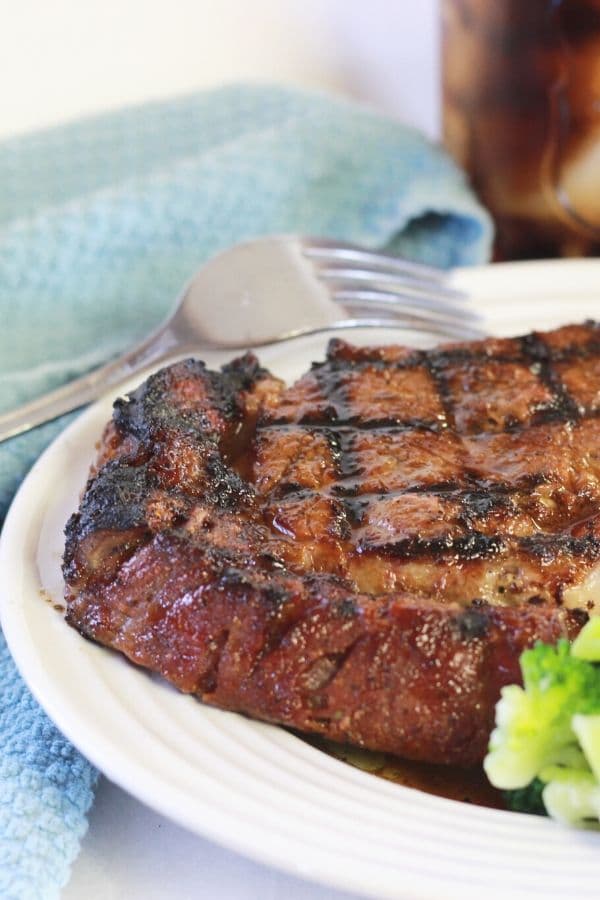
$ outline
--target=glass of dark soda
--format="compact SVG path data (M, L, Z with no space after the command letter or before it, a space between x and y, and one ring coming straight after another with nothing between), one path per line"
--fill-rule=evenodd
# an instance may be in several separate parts
M600 254L600 0L442 0L443 135L446 146L467 172L477 193L494 217L497 230L495 250L497 259L536 258L556 256L593 255Z

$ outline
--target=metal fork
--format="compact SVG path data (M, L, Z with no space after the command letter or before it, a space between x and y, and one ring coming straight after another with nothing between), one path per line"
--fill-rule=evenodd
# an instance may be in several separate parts
M482 335L476 327L477 317L460 303L466 297L448 285L446 272L333 240L291 236L273 236L244 242L215 256L196 273L182 291L173 312L157 330L115 360L20 407L0 416L0 442L84 405L138 371L172 357L218 349L237 350L271 344L322 331L363 327L399 327L442 336L468 338Z

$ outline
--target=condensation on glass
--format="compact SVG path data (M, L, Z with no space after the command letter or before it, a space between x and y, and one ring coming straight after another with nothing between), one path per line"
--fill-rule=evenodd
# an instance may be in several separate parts
M600 254L600 0L443 0L443 128L445 144L470 177L474 187L494 217L497 228L496 254L499 259Z

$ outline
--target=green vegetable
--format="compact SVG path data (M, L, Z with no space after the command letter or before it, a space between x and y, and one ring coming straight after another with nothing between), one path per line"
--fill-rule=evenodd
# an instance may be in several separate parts
M507 792L508 807L517 811L540 812L540 798L548 814L566 823L583 825L598 824L600 815L600 618L590 620L573 644L561 639L555 647L539 643L521 655L523 686L511 685L504 688L496 708L496 727L492 733L484 767L491 784Z
M545 784L539 778L535 778L525 787L513 790L504 791L504 797L507 807L514 812L524 812L539 815L546 815L546 810L542 798L542 794Z
M581 631L573 643L572 648L573 655L581 659L596 662L600 661L600 616L591 619Z

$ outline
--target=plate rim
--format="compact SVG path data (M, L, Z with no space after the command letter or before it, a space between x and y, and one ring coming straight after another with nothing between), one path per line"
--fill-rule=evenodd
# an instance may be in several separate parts
M23 677L40 704L72 743L113 781L151 807L193 831L254 859L296 875L335 887L374 896L433 898L471 895L467 884L447 885L443 895L435 890L435 881L426 886L422 878L406 877L399 895L386 879L380 884L357 883L352 865L338 871L333 878L324 861L314 858L310 865L291 854L291 858L281 859L281 849L271 852L269 843L259 846L251 834L244 834L244 840L235 840L239 832L227 826L232 824L227 816L217 828L213 819L210 825L199 829L197 821L186 821L164 797L157 803L153 785L154 774L144 780L144 766L130 769L119 756L113 766L106 754L111 742L94 744L94 730L81 732L72 709L61 707L53 690L46 687L35 659L34 647L29 631L23 642L24 611L20 622L17 606L21 588L12 595L22 573L6 577L13 565L14 554L23 551L33 529L40 540L43 521L43 508L38 508L32 521L28 505L50 462L61 454L65 443L77 444L83 434L101 419L105 422L112 400L106 395L90 407L61 432L37 460L23 481L6 516L0 540L0 621L8 646ZM547 272L548 264L545 260L525 263L497 264L459 272L461 282L486 278L500 266L509 267L517 274L527 270ZM310 751L329 760L329 764L354 772L352 780L372 789L372 781L381 784L381 778L356 770L310 746ZM458 807L475 827L482 818L481 809L473 816L474 809L456 801L435 797L433 806ZM600 273L600 260L568 260L570 270L588 270L594 280L594 270ZM514 821L516 813L485 809L483 820ZM558 826L547 820L539 820L535 825L548 835ZM402 786L387 784L395 792L422 793ZM309 746L294 736L279 729L291 741L296 741L305 748ZM297 343L324 342L321 335L318 339L298 339ZM551 261L550 268L555 269L563 261ZM94 650L106 653L105 649L90 645ZM144 375L138 375L131 382L138 382ZM532 818L520 815L519 821Z

